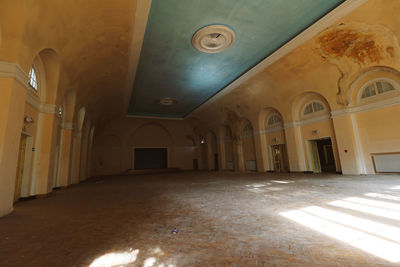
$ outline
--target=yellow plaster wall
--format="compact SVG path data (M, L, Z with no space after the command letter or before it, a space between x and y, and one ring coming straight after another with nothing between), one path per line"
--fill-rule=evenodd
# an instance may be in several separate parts
M94 175L117 174L133 168L134 147L168 147L168 167L189 170L193 169L193 159L197 157L194 153L193 141L185 137L188 135L194 135L193 129L188 124L183 121L125 118L127 119L118 119L111 122L103 128L96 131L94 142L92 167L93 165Z
M68 185L69 185L70 166L71 150L72 130L66 129L64 129L63 132L64 136L61 161L60 178L60 186L64 187Z
M243 137L242 145L243 147L243 157L245 162L248 161L255 161L256 159L255 149L254 140L254 135L250 136Z
M33 148L35 148L35 146L37 139L37 135L39 116L39 111L28 103L25 103L24 117L28 116L32 118L33 118L34 122L32 123L24 123L24 132L32 136L33 140ZM33 167L35 163L36 151L32 151L30 174L29 175L30 179L29 186L29 192L31 192L33 173Z
M363 154L365 161L366 169L367 173L373 174L374 172L371 154L372 153L400 152L400 105L394 105L396 106L387 107L372 111L363 112L356 115L359 134L362 146Z
M51 190L50 185L52 182L53 167L51 163L53 160L52 156L53 156L52 152L54 149L54 142L53 138L56 133L54 127L54 114L42 114L43 117L41 133L41 141L39 150L37 152L39 157L39 161L37 169L36 194L47 194Z
M0 217L12 211L15 183L16 170L19 146L23 122L23 117L25 104L26 90L24 86L12 78L8 78L0 77L0 87L1 91L0 104L0 181Z
M38 127L39 111L28 103L26 103L25 106L24 113L24 117L28 117L26 116L33 118L34 122L32 123L24 123L24 130L27 134L31 135L34 139L35 142L36 138L36 135Z
M264 134L266 141L269 146L272 145L285 144L285 135L284 130L281 130L273 132ZM274 140L275 138L275 142Z

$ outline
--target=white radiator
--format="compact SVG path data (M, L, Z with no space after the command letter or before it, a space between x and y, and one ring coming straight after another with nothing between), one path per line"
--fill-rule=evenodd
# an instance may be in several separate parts
M387 173L400 172L400 153L393 153L389 154L381 154L373 155L373 159L375 167L375 171L378 173Z
M254 160L250 161L246 161L245 163L245 166L246 170L252 171L256 171L257 169L256 165L256 161L252 161Z
M234 170L234 165L232 161L228 161L226 164L226 169L229 170Z

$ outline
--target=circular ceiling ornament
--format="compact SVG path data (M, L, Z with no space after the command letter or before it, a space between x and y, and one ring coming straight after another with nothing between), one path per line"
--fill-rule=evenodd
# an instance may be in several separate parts
M194 35L192 39L192 45L198 50L202 52L209 53L218 53L226 50L232 45L235 40L235 35L234 31L230 28L224 25L212 25L201 28Z
M172 98L166 97L167 98L162 98L157 100L156 102L161 105L166 106L172 106L176 104L177 102L177 100Z

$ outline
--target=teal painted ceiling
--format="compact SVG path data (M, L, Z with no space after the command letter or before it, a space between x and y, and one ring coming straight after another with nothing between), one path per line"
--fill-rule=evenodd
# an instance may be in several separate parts
M130 115L156 116L182 118L271 54L344 1L344 0L171 0L153 0L152 2L128 113ZM234 30L236 37L234 44L226 51L215 54L209 54L198 51L191 44L192 37L197 30L205 26L215 24L225 24ZM157 103L158 98L170 97L178 100L175 106L162 106Z

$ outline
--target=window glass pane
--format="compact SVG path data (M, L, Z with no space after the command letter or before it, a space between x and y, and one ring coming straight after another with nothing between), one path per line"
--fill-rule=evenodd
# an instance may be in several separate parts
M29 83L34 89L36 92L38 89L38 84L36 72L34 68L32 67L29 73Z
M313 112L313 109L312 104L308 104L305 109L304 111L304 115L305 115L309 114Z
M379 94L383 93L383 89L382 84L381 82L376 82L376 84L375 82L378 93Z
M313 112L314 112L318 111L318 107L316 102L314 102L313 105Z
M374 84L371 84L367 86L364 90L362 94L362 98L365 98L376 95L376 91L373 85Z
M281 123L282 121L281 117L279 115L275 114L276 115L273 115L268 118L267 125L270 126L271 126Z
M390 90L395 90L392 84L391 84L387 82L381 82L381 84L383 92L392 91Z
M317 102L314 102L313 104L314 108L314 112L320 111L324 109L323 105Z

